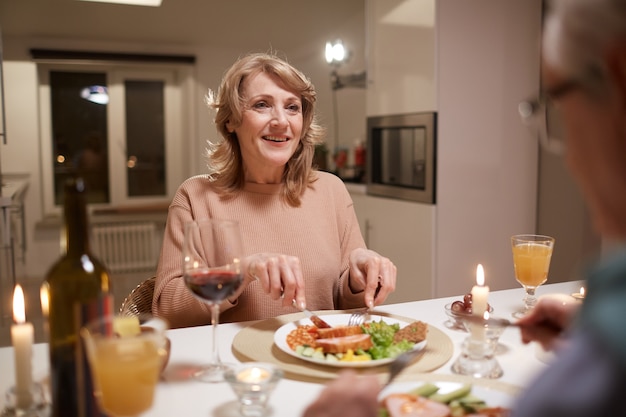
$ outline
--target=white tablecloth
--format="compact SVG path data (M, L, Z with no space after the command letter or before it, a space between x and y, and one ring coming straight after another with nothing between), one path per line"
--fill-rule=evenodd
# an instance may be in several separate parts
M159 383L153 408L143 416L227 417L237 415L236 397L226 383L204 383L190 379L184 371L207 361L210 356L210 327L200 327L170 330L169 334L172 344L171 358L165 375L167 379ZM506 328L500 339L503 348L496 358L505 372L499 381L523 387L546 364L537 358L537 345L521 345L518 328ZM378 310L424 321L448 334L453 341L455 351L452 358L433 373L451 375L451 365L457 358L462 341L467 337L467 333L448 328L444 305L459 298L461 296L380 306ZM323 384L282 379L270 400L270 411L268 415L279 417L298 417L307 404L315 399L323 387ZM521 307L523 292L521 288L491 292L489 302L494 308L494 316L510 318L513 311ZM236 334L251 323L234 323L219 325L218 336L222 360L229 362L238 362L231 350L231 344ZM0 348L0 393L5 393L14 383L14 363L12 347ZM47 344L38 344L34 346L33 371L35 380L41 381L46 379L48 372ZM582 283L576 281L563 283L544 285L537 290L537 295L556 293L570 294L579 290ZM0 398L0 408L4 408L6 400L3 394Z

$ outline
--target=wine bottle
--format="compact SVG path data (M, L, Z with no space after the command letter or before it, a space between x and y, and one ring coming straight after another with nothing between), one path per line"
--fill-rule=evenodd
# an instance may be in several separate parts
M48 316L52 417L89 417L102 415L96 404L88 365L79 334L80 327L88 321L113 313L113 299L110 286L111 281L107 268L90 252L85 184L81 178L68 180L64 188L64 232L62 236L62 245L65 249L64 253L50 269L46 276L49 300L49 312Z

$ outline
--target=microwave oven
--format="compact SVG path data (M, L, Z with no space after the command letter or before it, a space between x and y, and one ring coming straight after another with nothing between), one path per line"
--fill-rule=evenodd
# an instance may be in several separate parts
M435 204L436 200L435 186L436 164L436 127L437 117L436 112L423 112L417 113L377 116L371 116L367 118L367 194L388 197L431 204Z

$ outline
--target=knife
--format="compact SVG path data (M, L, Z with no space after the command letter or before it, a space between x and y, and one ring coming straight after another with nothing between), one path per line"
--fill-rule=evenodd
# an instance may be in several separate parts
M330 328L333 326L331 326L325 321L315 314L309 310L305 308L300 308L295 301L294 299L293 301L293 305L297 308L301 310L313 323L316 327L321 328Z

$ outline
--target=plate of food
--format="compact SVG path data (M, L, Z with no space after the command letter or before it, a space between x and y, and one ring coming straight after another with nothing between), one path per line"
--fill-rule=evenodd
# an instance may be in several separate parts
M320 329L313 325L309 319L305 318L284 324L274 334L274 342L279 349L292 356L313 363L336 367L373 367L390 363L396 356L405 351L415 349L423 350L426 345L427 324L420 321L406 321L401 319L371 314L371 320L360 326L347 326L351 314L331 314L322 316L324 320L333 327L326 329Z
M504 417L509 415L516 395L519 389L511 385L489 381L485 382L481 380L460 378L456 381L452 378L448 380L441 380L406 382L399 382L393 383L384 389L379 395L380 405L379 417L452 416L458 417L473 415L496 417Z

